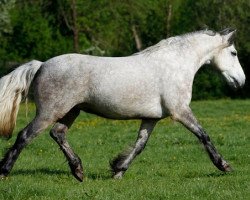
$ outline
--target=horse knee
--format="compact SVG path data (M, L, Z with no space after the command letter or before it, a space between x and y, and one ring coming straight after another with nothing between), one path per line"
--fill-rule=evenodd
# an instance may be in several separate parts
M57 142L61 144L63 143L64 140L65 142L65 135L68 129L69 128L65 125L58 123L56 123L52 129L50 131L50 136Z
M56 123L51 130L50 133L55 136L59 134L65 134L67 132L68 128L66 125L60 123Z

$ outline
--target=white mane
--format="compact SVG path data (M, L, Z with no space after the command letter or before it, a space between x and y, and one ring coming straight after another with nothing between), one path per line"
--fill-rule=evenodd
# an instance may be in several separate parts
M201 34L205 34L211 36L215 36L216 34L217 33L211 30L200 30L202 31L197 31L190 33L185 34L178 36L170 37L166 39L161 40L161 41L156 44L145 49L140 52L135 53L134 55L136 55L143 54L148 55L164 48L171 48L175 46L181 46L183 47L188 45L190 43L188 42L190 37L193 37Z

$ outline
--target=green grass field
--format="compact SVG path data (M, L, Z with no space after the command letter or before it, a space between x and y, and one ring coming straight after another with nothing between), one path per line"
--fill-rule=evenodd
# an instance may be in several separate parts
M70 130L68 139L75 152L81 157L85 171L85 179L83 183L78 182L70 173L66 160L58 147L48 134L48 130L34 140L22 153L16 163L9 177L0 181L0 200L11 199L15 200L22 199L68 199L72 200L77 199L178 199L224 199L229 200L250 199L250 100L219 100L217 101L206 101L194 102L191 107L202 125L209 134L212 140L219 151L234 169L234 172L226 174L219 171L215 168L195 136L190 133L178 123L166 119L159 122L154 131L145 150L133 163L122 180L113 180L109 171L109 161L121 151L133 143L137 136L137 131L139 127L139 121L118 121L108 120L91 115L82 113ZM25 105L21 106L16 128L13 138L8 141L0 140L1 156L3 156L4 150L12 145L17 135L17 131L24 127L32 118L34 111L34 105L30 103L28 117L25 117Z

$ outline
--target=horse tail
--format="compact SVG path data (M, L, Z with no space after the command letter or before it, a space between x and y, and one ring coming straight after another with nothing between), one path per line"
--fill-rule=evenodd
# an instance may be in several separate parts
M42 64L42 62L35 60L29 62L22 65L10 73L4 76L0 80L0 136L10 138L15 127L16 123L17 114L19 109L19 105L22 99L22 96L26 97L28 93L30 85L37 71Z

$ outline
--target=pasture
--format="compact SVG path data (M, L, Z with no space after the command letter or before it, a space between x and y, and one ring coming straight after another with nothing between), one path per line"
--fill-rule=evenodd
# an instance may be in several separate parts
M71 174L67 162L58 146L50 137L47 131L39 136L29 145L22 152L8 178L0 181L0 199L76 199L228 199L250 199L250 100L217 100L215 101L198 101L191 104L192 109L198 119L210 136L218 150L231 165L235 171L226 174L217 170L211 162L203 148L194 135L189 132L181 125L168 118L159 122L154 131L145 150L134 161L122 180L112 180L109 168L109 161L120 152L135 141L140 123L134 120L128 121L109 120L84 113L80 115L70 130L67 138L72 147L81 158L83 163L85 178L83 183L78 182ZM9 147L14 143L17 132L31 120L35 110L33 103L28 103L29 110L27 118L25 114L25 105L21 105L14 135L9 141L0 140L1 159L5 149Z

